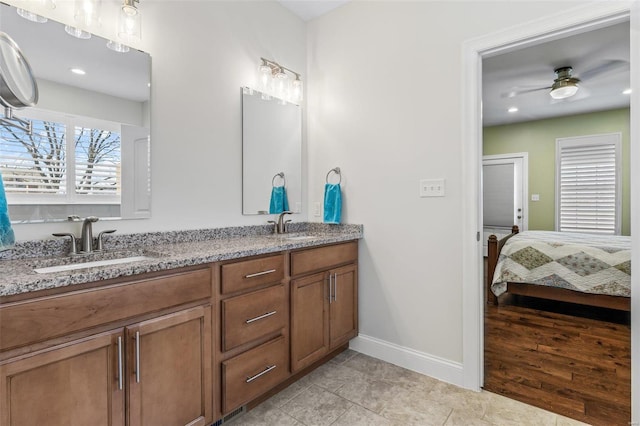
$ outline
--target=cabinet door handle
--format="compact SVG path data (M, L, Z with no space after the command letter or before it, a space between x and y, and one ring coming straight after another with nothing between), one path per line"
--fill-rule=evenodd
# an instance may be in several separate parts
M334 302L337 302L337 273L332 274L334 275L333 283L334 285L333 298L334 296Z
M277 313L277 311L272 311L270 312L269 312L251 319L246 320L245 323L248 324L271 316Z
M136 343L136 357L135 355L136 361L136 382L140 384L140 335L139 331L136 331L135 337Z
M276 365L271 365L273 366L268 366L261 372L253 376L249 377L247 377L246 382L247 383L249 383L265 374L269 373L271 371L276 368Z
M123 390L123 364L122 343L122 336L118 336L117 340L118 352L118 388L119 390Z
M329 302L331 305L333 296L332 293L332 276L330 273L328 278L329 282L329 284L328 282L329 288Z
M276 269L271 269L265 271L249 274L244 277L247 278L251 278L255 277L272 273L276 272Z

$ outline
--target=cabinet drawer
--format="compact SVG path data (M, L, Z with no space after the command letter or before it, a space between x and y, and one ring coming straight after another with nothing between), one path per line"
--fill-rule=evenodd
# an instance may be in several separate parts
M288 377L288 352L284 337L280 336L272 341L241 354L222 363L223 405L223 415L262 394L275 386Z
M284 285L279 285L222 301L222 331L223 350L226 351L272 332L282 329L285 325L285 289Z
M276 283L283 279L284 275L284 255L278 253L278 255L226 264L221 267L221 292L225 294L253 288L259 286L272 283Z
M335 266L356 261L358 257L358 245L357 241L347 243L327 246L294 252L291 255L291 275L294 276L322 270L329 269Z
M0 308L0 351L18 347L117 321L199 300L210 298L212 294L212 285L211 268L171 274L161 277L134 281L100 288L96 288L10 304Z

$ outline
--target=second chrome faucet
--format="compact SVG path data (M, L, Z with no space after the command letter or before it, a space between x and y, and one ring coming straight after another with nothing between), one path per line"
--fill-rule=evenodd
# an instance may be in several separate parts
M81 232L80 242L79 245L77 239L72 233L54 233L53 235L57 237L65 237L67 236L71 238L71 246L70 253L71 255L82 254L89 254L95 251L103 251L103 243L102 238L104 234L116 232L113 230L109 230L100 232L97 239L97 247L94 248L94 242L92 224L98 221L100 219L94 216L90 216L83 219L74 215L67 218L71 221L83 221Z

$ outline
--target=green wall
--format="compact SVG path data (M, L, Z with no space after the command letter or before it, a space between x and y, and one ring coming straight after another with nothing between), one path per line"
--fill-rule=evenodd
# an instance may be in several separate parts
M581 136L605 133L621 132L622 139L622 235L630 235L630 165L629 142L629 108L614 110L498 126L486 127L483 134L483 155L491 155L524 152L528 152L529 164L529 230L555 230L555 146L556 138ZM531 201L531 194L540 194L540 201Z

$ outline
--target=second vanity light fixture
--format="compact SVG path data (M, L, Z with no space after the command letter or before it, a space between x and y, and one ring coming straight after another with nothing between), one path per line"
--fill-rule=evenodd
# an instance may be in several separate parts
M268 98L271 96L278 98L284 102L300 103L303 98L303 82L300 77L300 74L290 69L285 67L274 61L263 58L260 58L261 62L258 68L258 88L263 94L263 98Z
M89 39L92 35L87 29L101 25L101 16L102 0L74 0L74 25L65 25L65 31L70 35L82 39ZM137 42L141 40L141 14L136 4L140 0L123 0L122 4L119 9L117 27L117 34L119 39L128 43L133 42ZM46 23L47 19L26 9L18 8L17 13L22 17L31 21L41 23ZM54 9L56 6L56 0L25 0L25 5L36 7ZM109 40L107 44L108 48L117 52L125 53L129 51L129 47L118 41Z

